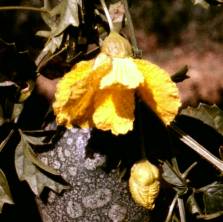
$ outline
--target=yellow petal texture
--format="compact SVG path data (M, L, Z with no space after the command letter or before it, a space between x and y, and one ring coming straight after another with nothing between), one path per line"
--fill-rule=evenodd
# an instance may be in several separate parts
M107 89L101 90L98 91L95 98L95 110L93 116L93 121L96 127L97 128L103 130L111 130L112 133L116 135L121 134L126 134L128 131L133 129L134 113L134 107L135 109L134 100L134 90L128 90L118 87L112 87Z
M113 85L118 84L122 85L129 89L133 89L139 86L140 83L143 83L144 79L142 73L138 70L136 65L134 64L133 59L129 57L130 58L113 58L112 61L112 69L107 75L102 78L100 85L100 89L104 89L105 88Z
M85 69L82 70L84 74L80 75L83 78L76 78L76 71L80 71L75 69L73 71L73 82L72 80L72 76L70 73L66 74L59 84L58 91L56 94L56 100L53 106L55 113L57 117L56 120L58 124L62 124L67 125L65 126L69 128L74 125L78 125L82 127L88 127L92 126L91 116L93 111L93 97L98 87L100 80L111 68L111 63L104 63L100 66L94 69L93 70L93 65L92 61L88 61L90 62L85 62ZM64 97L60 98L60 94L65 95L60 91L66 90L70 92L66 94L66 102L64 103L65 100ZM71 80L73 84L65 84L66 82L70 83ZM76 66L79 67L80 63ZM68 77L70 81L67 80ZM62 101L62 103L59 102Z
M143 60L135 59L135 63L140 71L144 76L145 81L138 89L139 94L147 105L162 119L164 123L168 125L176 116L181 105L179 94L176 84L171 81L169 74L157 66L147 61Z
M131 169L131 174L129 180L129 187L131 195L135 202L144 207L150 210L152 210L155 206L155 200L158 195L160 186L159 177L159 171L157 167L152 164L147 160L141 160L133 165Z
M87 76L88 76L92 69L93 61L93 60L89 61L82 61L74 66L70 72L66 73L62 79L58 82L55 97L55 101L53 105L55 107L60 107L64 105L69 99L72 92L71 87L76 84L79 80L83 79Z

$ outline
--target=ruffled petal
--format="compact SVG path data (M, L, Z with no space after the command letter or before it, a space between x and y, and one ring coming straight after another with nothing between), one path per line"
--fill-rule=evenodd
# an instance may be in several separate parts
M56 119L58 124L63 124L67 127L71 127L73 125L77 125L81 127L88 127L92 126L92 122L91 118L93 110L93 106L92 101L93 101L93 97L98 88L99 83L101 78L109 71L111 67L110 63L104 64L93 70L91 65L91 69L90 73L83 78L76 82L69 88L70 92L69 98L66 103L59 107L58 102L56 107L54 104L54 110L57 117Z
M76 83L87 76L88 76L92 69L93 64L93 60L89 61L83 61L75 65L70 72L66 73L62 79L58 82L56 91L55 96L55 101L53 105L54 108L61 107L70 99L70 96L72 92L71 87L74 85L76 85Z
M171 81L169 74L157 66L147 61L143 60L135 59L135 62L139 70L144 76L145 80L143 84L142 83L138 89L139 94L142 98L153 111L157 113L158 116L162 119L165 124L169 124L173 120L177 114L180 106L181 106L178 89L177 90L176 84Z
M141 74L134 63L132 58L113 58L112 61L112 69L107 75L102 78L100 85L100 89L105 89L103 88L109 87L116 84L119 84L126 87L128 89L133 89L139 86L140 83L143 83L144 79L143 75Z
M93 116L93 121L96 127L97 128L105 131L109 130L116 135L121 134L125 134L129 131L133 129L134 113L135 104L134 103L134 91L132 90L121 89L120 87L111 87L111 88L103 90L98 91L95 98L95 110Z

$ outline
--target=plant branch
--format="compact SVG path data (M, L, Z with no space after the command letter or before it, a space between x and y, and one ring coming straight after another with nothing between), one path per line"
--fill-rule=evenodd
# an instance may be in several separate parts
M191 148L201 156L206 159L206 160L217 168L222 172L223 172L223 161L222 161L215 156L204 147L196 141L186 133L182 130L177 127L176 124L173 123L170 127L171 130L178 136L180 140Z
M127 0L122 0L124 5L126 18L127 20L127 24L130 36L131 42L131 43L133 47L134 56L140 58L142 57L142 53L140 49L138 47L136 38L135 33L135 32L131 16L131 14L130 14Z
M47 9L34 7L26 6L1 6L0 9L0 11L7 11L16 10L25 11L29 11L41 13L49 13L49 11Z
M109 13L109 11L106 5L104 0L100 0L102 6L104 11L109 25L110 31L113 31L114 29L113 23Z
M185 211L184 203L182 198L178 197L177 199L179 212L180 217L180 221L182 222L186 222L186 218Z

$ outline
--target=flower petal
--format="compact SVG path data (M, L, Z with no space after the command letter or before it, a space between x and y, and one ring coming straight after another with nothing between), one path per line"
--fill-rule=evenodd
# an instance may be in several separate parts
M88 75L78 81L74 82L72 86L68 90L70 91L68 99L65 104L60 105L58 100L54 105L54 110L57 117L56 119L58 124L63 124L67 126L65 127L70 127L74 124L83 127L88 127L92 126L91 116L93 111L93 105L92 103L93 99L92 99L97 89L101 78L109 71L111 67L111 63L104 64L92 71L92 65ZM61 91L65 88L60 88ZM66 79L66 76L63 78Z
M143 73L145 79L145 83L141 84L138 90L142 98L153 111L156 112L159 117L163 120L165 124L168 124L174 119L178 112L178 110L181 105L179 94L176 84L171 81L169 74L157 66L147 61L143 60L135 59L135 63L136 63L139 70Z
M120 87L110 87L112 88L102 90L97 92L95 99L95 111L93 115L93 121L96 127L97 128L103 130L111 130L112 133L116 135L121 134L126 134L128 131L133 129L134 113L135 104L134 103L134 91L132 90L121 89Z
M100 85L100 89L104 89L105 88L113 85L118 84L122 85L129 89L133 89L139 86L140 83L143 83L144 79L143 75L139 72L136 65L134 64L133 59L129 58L113 58L112 61L112 69L107 75L102 78Z
M53 105L54 108L60 107L64 105L69 99L72 92L71 87L76 84L79 80L83 79L87 76L88 76L92 69L93 61L93 60L89 61L83 61L75 65L71 71L65 74L63 78L59 81L57 85L57 89L55 95L55 101Z

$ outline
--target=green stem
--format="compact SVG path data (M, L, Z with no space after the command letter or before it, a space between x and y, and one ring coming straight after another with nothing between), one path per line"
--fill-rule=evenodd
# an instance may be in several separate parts
M113 31L114 29L113 23L109 13L109 11L106 5L104 0L100 0L102 6L104 11L109 25L110 31Z
M142 57L142 53L140 49L138 48L135 32L131 16L131 14L130 14L127 0L122 0L124 5L126 18L127 20L127 24L130 36L131 43L133 47L134 56L140 58Z
M49 11L47 9L34 7L24 6L1 6L0 9L0 11L7 11L14 10L29 11L41 13L49 13Z

